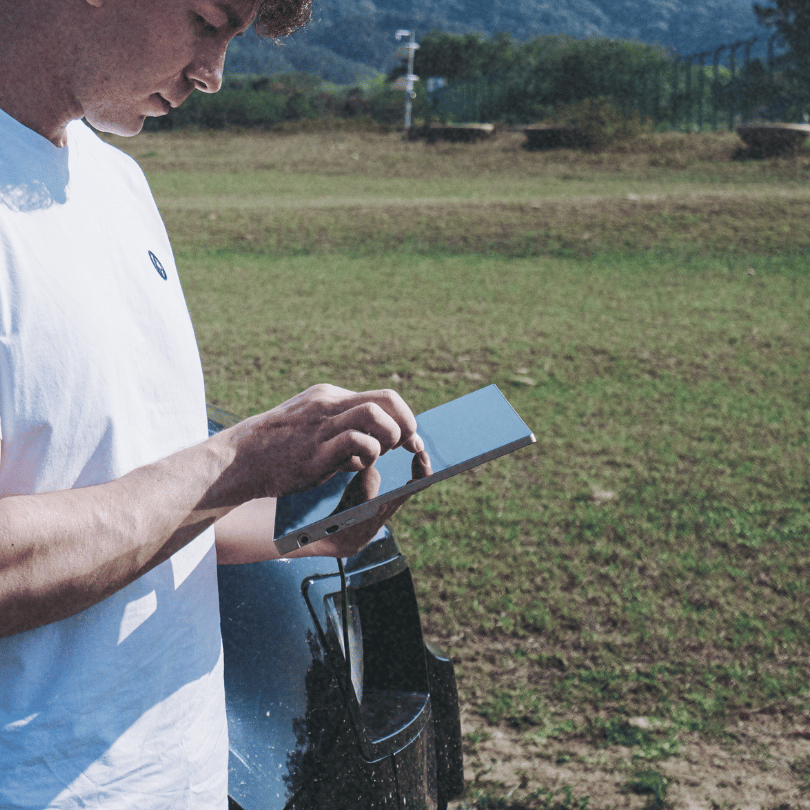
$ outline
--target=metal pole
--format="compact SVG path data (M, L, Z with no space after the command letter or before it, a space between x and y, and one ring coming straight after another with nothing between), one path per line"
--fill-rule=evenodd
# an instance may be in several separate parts
M676 57L673 61L671 96L671 129L677 130L679 101L678 97L679 87L679 75L680 59Z
M732 90L728 96L729 100L728 117L728 129L731 133L734 129L736 116L735 95L740 90L736 85L736 75L737 71L736 64L736 52L743 43L739 42L731 45L729 55L730 86Z
M412 103L415 95L414 90L414 83L419 79L413 73L415 52L419 47L415 41L416 32L402 29L397 31L395 37L397 41L407 36L409 39L408 44L404 47L407 51L407 55L402 54L402 49L398 49L397 54L398 58L407 60L407 72L404 78L405 105L404 123L406 134L410 131L412 120ZM396 89L402 89L403 85L399 79L395 85Z
M408 69L408 77L405 98L405 113L404 124L406 132L410 130L412 122L412 103L414 94L412 80L414 64L415 44L415 31L410 31L409 46Z
M686 75L686 85L685 89L686 97L686 132L692 131L693 119L693 103L694 101L692 92L693 68L693 63L694 57L690 56L684 61L687 72Z
M748 124L751 118L751 108L752 104L751 97L752 84L751 75L751 52L752 46L756 41L756 39L750 39L744 43L744 65L745 63L744 76L745 82L743 102L743 123Z
M775 116L775 106L773 101L775 94L775 76L776 72L775 55L775 43L779 35L774 33L768 40L768 85L770 94L772 99L768 111L768 116L769 120L773 120Z
M722 52L728 46L722 46L715 50L713 58L713 95L712 118L712 128L715 132L718 127L718 120L719 106L722 95L719 86L719 71L720 57Z

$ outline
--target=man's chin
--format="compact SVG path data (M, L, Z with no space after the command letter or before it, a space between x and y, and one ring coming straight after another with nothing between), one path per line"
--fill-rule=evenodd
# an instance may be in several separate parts
M130 121L111 121L100 117L98 118L90 114L86 114L85 119L90 126L94 129L103 133L125 137L131 137L140 133L142 129L147 116L140 116Z

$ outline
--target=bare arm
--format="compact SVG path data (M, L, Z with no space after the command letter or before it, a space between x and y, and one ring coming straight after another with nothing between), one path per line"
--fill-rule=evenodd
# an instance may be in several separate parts
M235 508L216 524L217 559L220 564L239 564L277 559L279 555L273 542L276 502L272 497L254 500ZM345 557L352 556L364 547L388 521L406 500L407 496L385 504L373 519L365 520L353 527L343 529L336 534L296 550L284 556L292 558L307 556L322 556ZM335 513L366 502L379 493L380 477L375 467L369 467L353 477L335 511ZM411 467L412 479L420 479L432 474L431 460L423 448L413 456ZM422 447L421 440L416 445Z
M219 564L242 564L276 559L280 557L274 543L275 499L265 498L251 501L237 507L219 521L216 526L217 559ZM284 556L291 558L314 556L349 557L361 550L407 499L403 498L386 504L374 518L362 522L355 527L347 528L334 535L295 550ZM364 502L376 496L379 488L379 473L372 466L353 478L337 510Z
M62 619L88 608L127 585L168 558L213 523L239 505L257 498L277 497L318 485L338 470L361 470L370 466L380 453L399 445L420 451L414 417L399 397L387 391L358 394L329 386L316 386L267 413L248 419L196 446L181 451L104 485L31 496L13 496L0 500L0 635L9 635Z
M258 499L244 504L234 509L216 524L217 563L227 565L251 563L276 559L280 557L274 543L275 499ZM369 542L401 503L390 504L373 520L363 522L356 527L343 530L333 537L326 538L297 549L284 556L291 558L315 556L348 557L356 553ZM374 492L367 497L374 497Z

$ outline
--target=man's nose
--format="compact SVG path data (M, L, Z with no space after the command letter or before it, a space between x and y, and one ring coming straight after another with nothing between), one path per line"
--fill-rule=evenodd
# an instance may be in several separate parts
M227 44L223 46L214 46L199 55L186 69L186 77L196 89L206 93L216 93L222 85L225 57L227 48Z

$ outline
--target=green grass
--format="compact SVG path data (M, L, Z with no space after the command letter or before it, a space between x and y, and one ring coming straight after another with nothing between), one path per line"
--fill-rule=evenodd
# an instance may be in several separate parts
M810 554L810 274L803 253L810 243L807 157L763 163L733 161L728 137L709 138L657 140L636 153L538 155L524 152L513 138L461 150L343 134L287 138L189 136L189 142L163 136L135 142L168 221L203 357L210 400L242 414L268 408L313 383L327 381L350 388L396 387L418 412L489 383L497 383L537 435L538 444L419 494L394 518L393 529L413 568L427 632L454 655L464 704L490 722L520 730L541 743L588 739L595 750L625 751L636 768L627 788L647 795L648 806L667 807L666 783L651 763L677 755L683 734L725 739L741 714L770 706L787 715L810 711ZM522 807L579 807L585 797L549 793L544 785ZM476 806L518 807L517 800L481 795ZM797 778L807 781L806 761L796 760ZM192 163L186 143L200 150Z
M740 144L731 135L646 136L603 153L526 152L520 134L504 133L493 141L475 145L411 143L395 136L342 132L289 136L220 134L154 135L133 142L114 139L140 158L150 178L176 245L285 255L339 250L372 255L401 250L529 256L544 255L590 257L607 250L636 251L663 250L689 256L804 254L810 246L810 231L805 227L810 213L810 158L803 155L793 160L749 161L733 160Z
M552 705L639 714L652 712L700 729L721 721L732 711L802 692L807 681L810 591L805 540L810 532L810 416L806 362L810 348L808 276L794 265L779 270L770 262L721 268L710 262L683 264L616 255L589 262L465 257L301 257L284 259L216 254L185 261L184 275L212 400L245 413L272 406L312 382L328 380L353 389L395 385L419 411L490 382L499 384L539 437L537 446L428 490L397 516L394 526L414 570L430 631L457 642L460 656L468 639L510 639L515 648L500 668L524 672L535 696ZM543 714L520 703L492 715L524 727ZM468 696L486 714L493 714L489 682L471 683Z

